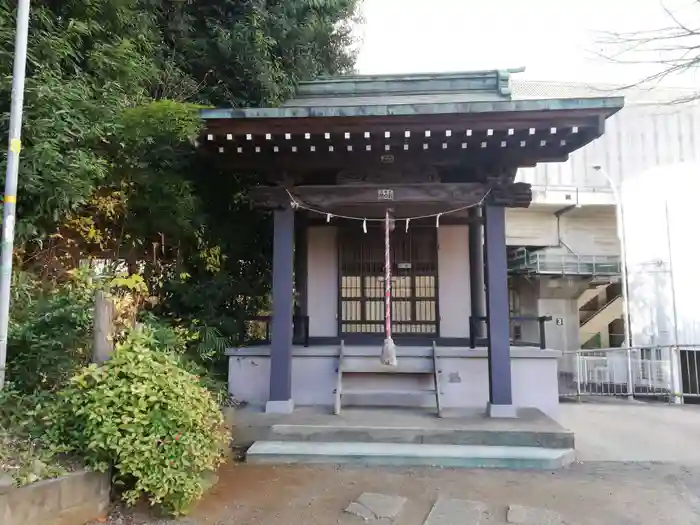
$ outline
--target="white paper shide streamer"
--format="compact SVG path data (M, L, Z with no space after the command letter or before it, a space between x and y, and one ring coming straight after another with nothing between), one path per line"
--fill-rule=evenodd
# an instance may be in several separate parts
M393 367L397 367L397 351L392 335L392 320L391 313L392 309L391 268L391 232L397 220L405 221L405 232L409 231L409 225L412 220L417 220L435 218L435 228L440 228L440 220L442 216L462 211L482 205L490 193L490 189L478 203L428 215L396 218L392 217L392 210L387 209L383 218L354 217L341 215L336 215L329 212L312 208L302 203L287 189L292 208L299 209L325 216L326 222L330 223L333 218L360 221L364 233L368 233L367 221L383 222L385 246L385 268L384 277L385 293L384 297L385 301L385 336L380 357L382 364Z

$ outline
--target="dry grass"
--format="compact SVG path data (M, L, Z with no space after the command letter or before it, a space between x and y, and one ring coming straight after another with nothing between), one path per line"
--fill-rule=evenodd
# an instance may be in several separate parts
M77 462L69 458L57 457L44 450L34 440L13 436L6 430L0 429L0 474L10 475L18 486L22 486L46 479L54 478L75 470L80 466Z

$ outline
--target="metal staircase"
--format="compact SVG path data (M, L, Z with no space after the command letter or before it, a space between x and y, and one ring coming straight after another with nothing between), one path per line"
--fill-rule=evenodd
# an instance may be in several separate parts
M622 317L623 313L623 302L621 296L616 296L602 307L594 312L591 316L582 321L580 325L580 340L583 344L596 334L608 329L608 325L616 319Z
M603 289L607 288L607 283L605 284L601 284L593 285L585 290L577 300L579 310L585 307L591 300L599 295Z
M440 382L441 371L438 367L436 345L434 341L429 357L406 356L400 358L398 366L394 367L383 365L378 358L372 358L348 355L344 342L342 340L339 349L334 413L339 416L344 404L380 406L388 407L395 406L422 406L429 397L434 403L438 417L442 417ZM421 377L426 379L423 383L429 384L430 388L419 388L415 385L421 383ZM412 383L400 379L412 376L417 379ZM376 384L381 386L371 388L367 384Z

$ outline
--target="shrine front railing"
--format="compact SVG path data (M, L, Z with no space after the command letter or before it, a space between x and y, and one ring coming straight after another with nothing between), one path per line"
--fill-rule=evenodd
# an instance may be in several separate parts
M541 349L546 349L546 336L545 323L552 320L552 316L513 316L510 318L511 326L511 345L518 346L538 347ZM479 333L486 334L487 330L486 324L489 318L485 316L470 316L469 321L470 336L469 339L471 348L475 348L478 346L488 346L488 337L479 337ZM536 323L537 327L538 340L534 341L529 341L523 340L523 328L526 323Z
M246 344L249 346L258 345L271 345L271 331L272 315L254 316L248 319L247 334L247 340ZM298 345L309 346L309 316L294 315L292 319L293 325L293 344Z

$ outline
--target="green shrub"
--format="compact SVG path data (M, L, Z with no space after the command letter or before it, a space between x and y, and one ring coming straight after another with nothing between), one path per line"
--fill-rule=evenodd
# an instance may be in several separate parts
M11 475L19 487L39 480L56 477L65 473L74 463L65 458L55 456L50 449L44 446L40 438L44 431L43 420L55 399L55 393L44 391L28 394L16 390L14 385L8 382L0 393L0 471L5 471Z
M226 379L217 376L215 368L215 362L210 356L219 352L223 355L225 340L217 333L212 333L213 329L205 327L190 328L176 324L170 319L156 316L149 312L143 312L140 316L140 322L150 330L158 348L171 354L185 370L196 376L201 386L208 388L219 406L227 406L231 404Z
M117 480L125 484L127 489L123 494L125 500L132 505L144 494L154 504L159 503L175 514L184 513L203 493L203 476L221 463L228 441L228 436L220 409L208 391L198 383L197 378L184 369L173 355L158 348L152 331L147 327L129 334L124 342L118 345L112 358L102 367L90 365L72 378L69 386L60 393L59 407L49 416L49 439L56 451L77 453L83 456L89 466L102 471L113 465Z
M28 394L19 390L13 382L7 381L0 393L0 430L11 431L14 436L26 438L36 438L42 435L44 428L42 419L55 401L56 392L38 390Z
M10 474L17 486L24 486L42 480L58 477L64 474L70 470L51 451L41 447L41 444L26 438L19 438L0 428L0 466L2 471Z
M94 287L86 274L75 272L69 280L52 287L45 286L28 274L19 272L14 278L12 292L12 313L10 320L8 339L7 374L19 392L30 393L40 390L52 390L57 388L82 366L88 363L91 355Z

